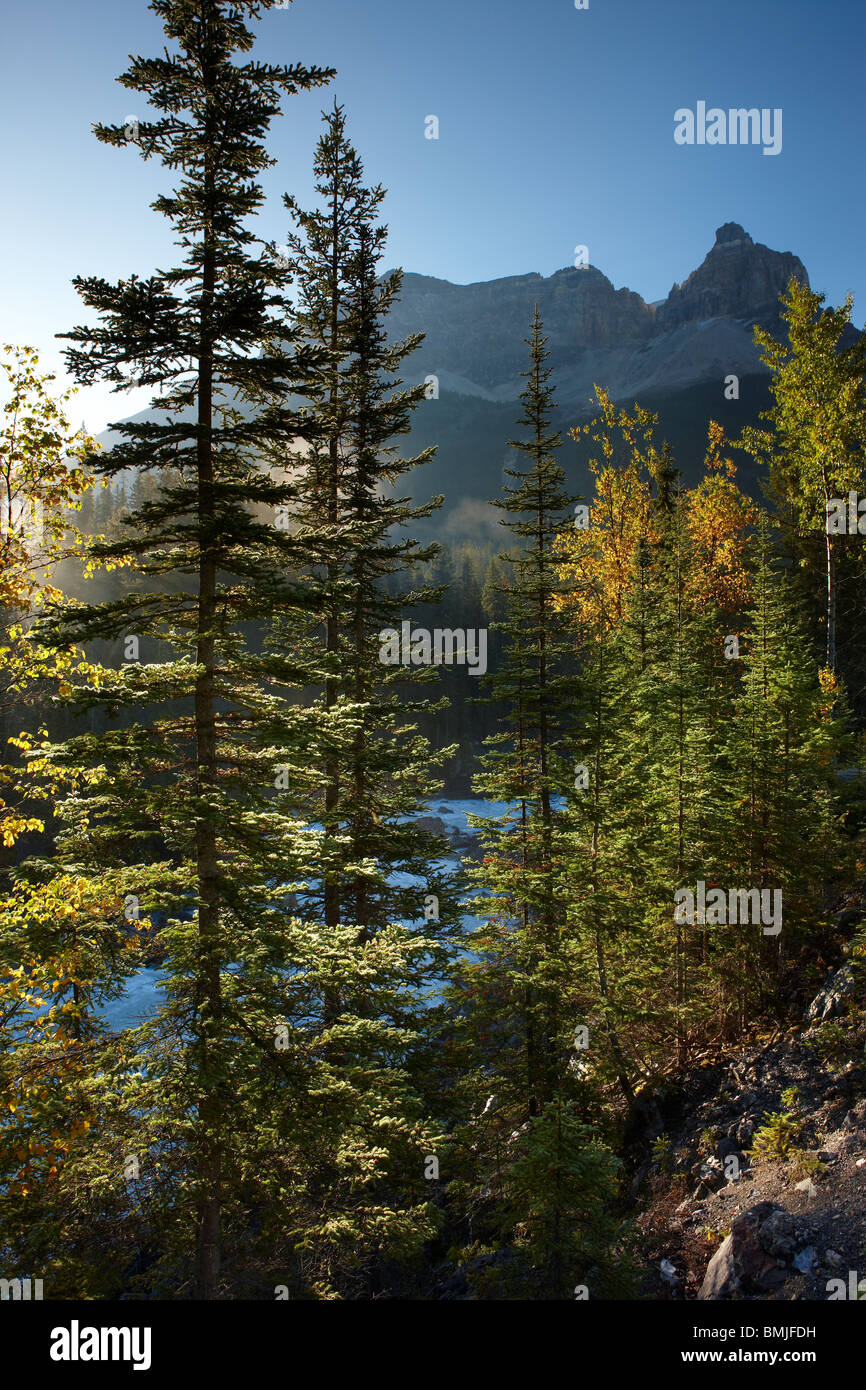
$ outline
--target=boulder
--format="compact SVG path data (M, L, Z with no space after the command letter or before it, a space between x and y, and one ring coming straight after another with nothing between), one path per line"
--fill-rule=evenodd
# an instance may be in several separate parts
M779 1259L787 1260L793 1255L795 1244L794 1224L787 1212L780 1208L772 1213L761 1225L759 1233L760 1244L767 1253Z
M623 1133L623 1143L626 1147L650 1143L664 1132L664 1123L655 1093L651 1087L645 1087L636 1093L625 1122Z
M808 1246L797 1253L793 1260L794 1268L799 1272L807 1275L811 1275L815 1261L815 1248L812 1246Z
M788 1272L778 1256L792 1254L794 1245L793 1226L785 1210L773 1202L762 1202L735 1218L730 1232L710 1261L698 1297L702 1300L722 1300L753 1294L765 1296L784 1282Z
M809 1006L807 1017L813 1021L824 1021L845 1013L847 1008L847 1000L854 990L855 980L854 966L846 964L831 972L818 994Z
M743 1151L751 1145L756 1127L754 1119L748 1117L741 1120L736 1126L733 1136L736 1139L739 1150Z
M727 1181L723 1164L718 1158L712 1157L707 1160L695 1164L691 1171L707 1191L712 1192L725 1185Z
M415 824L418 829L434 834L447 837L450 833L448 825L438 816L432 815L424 815L417 817Z

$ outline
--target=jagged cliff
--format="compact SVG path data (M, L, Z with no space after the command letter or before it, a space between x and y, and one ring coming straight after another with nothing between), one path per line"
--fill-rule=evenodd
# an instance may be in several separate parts
M392 312L390 329L395 338L422 331L427 339L410 362L417 375L437 375L444 390L499 402L515 400L521 388L520 374L525 368L524 341L536 302L541 310L561 404L583 406L598 381L618 400L649 390L673 390L731 373L744 375L762 370L752 339L752 324L778 327L778 299L792 276L808 284L807 271L797 256L758 244L737 223L727 223L717 230L715 243L702 264L659 305L648 304L637 292L619 289L596 267L563 269L546 278L535 273L462 286L414 273L405 275L401 299Z

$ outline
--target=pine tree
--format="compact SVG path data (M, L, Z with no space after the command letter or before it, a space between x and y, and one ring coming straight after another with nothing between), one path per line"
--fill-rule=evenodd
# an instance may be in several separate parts
M834 524L832 500L847 503L849 490L866 493L866 350L862 335L849 342L852 298L837 308L823 309L824 298L792 278L782 302L782 316L787 328L787 342L776 341L766 330L755 327L755 340L771 373L772 407L763 413L766 428L744 430L743 444L754 457L769 466L769 496L781 509L790 551L797 566L807 568L816 587L824 587L824 660L830 670L837 666L838 574L841 551L847 568L853 564L852 591L862 585L862 555L847 530L841 536ZM856 665L858 648L855 640L849 660ZM848 645L847 633L842 633L843 644Z
M229 1117L249 1058L238 1044L237 998L244 993L225 972L233 961L241 975L258 951L266 954L273 919L266 885L301 856L297 826L270 806L274 763L295 760L310 731L292 720L274 693L289 675L286 661L253 650L248 626L295 597L283 576L292 539L254 516L255 509L286 504L292 488L269 479L258 464L265 443L293 437L296 425L283 403L300 371L292 346L261 356L259 349L278 335L289 275L266 250L256 249L248 221L263 202L258 177L270 162L262 140L285 95L318 86L334 74L328 69L231 61L254 44L246 20L272 7L271 0L153 0L173 50L156 59L135 58L119 80L164 115L138 125L140 153L184 174L173 193L159 196L153 207L171 221L185 254L177 268L112 284L94 276L74 282L85 304L99 314L100 326L70 331L69 367L79 381L159 387L157 419L116 425L123 441L93 464L99 475L114 477L128 469L164 474L156 498L134 507L123 540L94 547L94 557L108 563L133 559L145 581L138 591L109 602L68 609L57 617L55 641L113 638L133 659L137 641L165 644L173 658L143 665L129 659L96 698L111 710L153 710L152 720L73 739L55 761L97 767L84 808L68 806L69 831L60 852L92 866L127 864L127 890L176 915L170 962L175 1045L148 1072L154 1086L162 1068L171 1077L164 1094L174 1094L179 1071L187 1080L174 1122L187 1132L195 1209L196 1297L219 1296L221 1211L230 1191L232 1137L244 1128ZM102 142L121 147L132 139L127 126L96 126Z
M727 971L726 1005L741 1029L770 1002L780 1003L784 963L794 961L818 925L818 908L825 883L843 870L844 856L839 832L835 775L849 744L844 693L828 671L818 672L809 644L796 595L772 548L770 519L762 515L755 541L753 596L747 616L739 689L722 740L727 767L727 828L724 882L780 893L783 914L780 932L767 936L759 926L727 927L733 943L723 955L736 968Z
M528 344L530 359L520 424L527 432L511 446L526 457L526 467L506 469L502 524L516 544L500 557L508 577L501 586L504 643L501 669L487 684L502 713L501 729L488 738L475 789L504 805L502 815L471 818L481 827L486 859L473 876L485 892L478 905L488 922L476 933L457 999L476 1052L465 1090L474 1106L491 1090L484 1108L460 1130L484 1167L482 1175L467 1173L464 1186L471 1201L493 1203L487 1215L490 1230L514 1249L518 1263L495 1284L498 1293L516 1297L530 1285L543 1298L573 1297L574 1280L596 1265L609 1272L617 1233L610 1215L616 1165L584 1117L593 1100L584 1082L575 1011L585 996L567 923L569 894L564 872L566 831L560 805L563 789L572 782L578 694L571 639L566 635L554 548L573 503L556 457L562 438L551 429L553 395L541 320L537 307ZM596 1217L596 1242L585 1238Z
M317 357L299 385L304 448L270 450L271 465L294 478L297 492L286 521L309 563L298 578L317 598L306 621L275 622L268 641L305 673L324 739L306 750L305 786L290 778L289 801L320 827L320 879L304 885L303 912L311 920L307 946L324 990L317 1002L308 994L286 1015L294 1040L309 1035L311 1014L319 1020L317 1093L327 1114L310 1150L297 1152L297 1170L307 1173L320 1210L308 1209L309 1237L319 1263L340 1229L339 1263L328 1278L338 1287L339 1264L361 1265L370 1253L406 1254L432 1233L422 1158L437 1154L425 1106L434 1100L429 1061L441 1042L443 1007L437 996L460 925L458 884L440 863L448 845L415 824L448 748L435 757L413 723L425 705L412 695L412 678L431 674L386 664L382 640L410 607L436 596L436 589L412 583L413 572L435 554L412 539L410 527L440 502L414 506L395 492L402 478L431 454L404 460L394 442L405 432L424 388L402 389L396 373L419 339L391 345L387 335L387 313L400 288L399 272L380 278L378 270L387 230L376 223L385 190L365 186L361 161L348 139L343 109L336 106L326 117L314 165L321 207L307 212L286 199L300 232L289 237L292 268L298 283L297 324Z
M437 786L428 768L447 757L448 749L435 760L408 720L423 707L398 688L431 673L383 663L381 634L404 618L407 610L438 595L430 586L390 589L387 581L412 576L437 550L412 540L409 528L441 505L441 497L416 506L394 493L403 477L433 456L432 448L413 459L402 459L393 441L408 432L412 411L424 398L424 386L403 388L395 374L421 341L419 334L401 343L388 342L386 318L402 284L399 271L379 279L378 268L388 232L377 221L385 190L365 185L362 162L347 137L344 110L337 106L327 115L313 165L321 207L303 212L289 196L285 201L300 231L288 237L298 289L297 322L305 340L321 352L321 361L299 386L307 448L272 458L297 478L298 497L290 512L294 533L314 554L324 541L329 553L321 555L323 631L313 624L300 644L296 634L280 633L302 660L318 649L318 667L326 670L322 704L327 713L343 701L362 712L348 744L330 746L322 762L324 801L313 807L325 830L330 861L322 895L325 926L352 919L364 940L396 917L418 917L428 890L441 897L442 883L398 889L389 879L396 873L424 877L445 848L406 823Z
M505 636L502 671L488 683L493 697L507 708L507 726L490 738L474 788L491 799L515 804L501 819L479 820L489 857L479 880L494 893L504 920L516 922L516 931L507 933L502 944L514 961L521 992L526 1064L522 1087L527 1114L537 1116L554 1095L570 1051L563 1041L568 1021L559 1015L563 982L559 939L562 928L561 882L556 867L559 839L554 802L568 776L575 684L568 662L569 649L555 604L561 591L553 560L554 542L573 500L565 489L564 474L555 457L562 438L550 428L554 397L541 321L537 306L528 343L530 360L520 422L529 437L512 441L511 447L528 458L526 469L508 468L503 499L494 503L503 513L502 524L518 544L500 559L512 570L504 589L507 617L501 626Z
M587 512L560 539L556 552L564 591L561 603L581 675L582 717L573 757L579 770L566 810L569 937L575 978L581 981L581 1016L590 1038L583 1069L604 1089L614 1085L630 1106L646 1043L644 1022L648 998L668 1008L664 985L670 949L661 955L654 941L653 909L658 912L658 886L650 887L649 864L658 839L657 713L652 709L660 694L657 665L666 585L658 575L674 505L674 472L668 453L654 448L655 418L647 411L617 411L604 391L597 391L602 414L588 426L571 432L576 439L588 434L599 452L588 464L596 482ZM660 479L658 502L653 495L653 478Z

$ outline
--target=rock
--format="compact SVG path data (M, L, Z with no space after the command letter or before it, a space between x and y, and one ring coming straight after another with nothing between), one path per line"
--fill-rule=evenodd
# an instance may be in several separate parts
M670 1284L678 1282L678 1278L675 1267L669 1260L663 1259L659 1266L662 1277L664 1281Z
M838 1267L843 1263L843 1259L838 1253L831 1249L828 1249L825 1254L825 1262L832 1267Z
M626 1147L636 1144L649 1143L664 1132L664 1122L654 1093L651 1088L644 1088L636 1094L624 1126L623 1135L623 1142Z
M450 831L448 826L439 816L431 815L423 815L416 819L415 824L418 829L437 835L450 836Z
M463 1300L468 1292L468 1280L466 1270L461 1269L450 1278L437 1284L432 1292L435 1299L446 1301Z
M737 1127L735 1137L740 1150L742 1150L751 1145L754 1136L755 1128L755 1121L747 1118L741 1121Z
M807 1019L823 1021L845 1014L847 1007L847 1000L853 991L855 983L854 968L850 963L836 969L828 976L819 992L808 1008Z
M726 1179L723 1166L719 1159L713 1157L699 1165L698 1175L703 1183L712 1191L726 1184Z
M700 267L680 286L675 287L657 313L657 323L665 327L711 318L721 314L752 316L755 312L750 306L757 303L768 309L771 296L777 298L792 275L805 284L808 280L800 259L789 253L775 253L754 240L738 223L726 223L717 230L715 244Z
M802 1273L807 1275L811 1274L815 1258L815 1250L813 1246L807 1246L800 1251L794 1256L793 1263L795 1269Z
M451 843L454 848L462 849L475 848L478 844L477 837L473 834L468 832L464 832L456 828L451 831Z
M777 1258L786 1259L792 1256L795 1244L793 1220L782 1208L771 1214L763 1223L760 1230L760 1242L764 1250Z
M711 1259L698 1295L699 1300L717 1300L734 1298L742 1294L765 1293L779 1287L786 1279L786 1272L778 1260L764 1244L776 1249L793 1248L792 1229L789 1217L777 1203L762 1202L735 1218L729 1234Z

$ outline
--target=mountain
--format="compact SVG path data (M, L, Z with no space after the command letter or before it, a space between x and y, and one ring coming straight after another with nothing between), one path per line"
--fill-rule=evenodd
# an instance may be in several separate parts
M426 341L410 361L418 375L437 374L441 391L501 402L516 400L522 386L520 375L527 365L524 344L536 302L541 310L561 404L574 408L586 405L597 381L618 401L660 389L667 393L731 373L746 375L763 371L752 341L752 324L778 328L778 298L792 276L809 283L800 258L756 244L738 224L728 223L717 231L715 244L701 266L659 304L650 304L630 289L618 289L595 267L563 269L546 278L536 273L463 286L413 273L405 274L401 299L391 312L390 331L397 338L421 331Z
M400 300L392 307L388 329L393 340L423 332L425 340L403 367L409 382L436 376L439 395L418 407L407 448L414 452L435 443L438 455L412 478L416 497L445 493L445 506L428 522L428 530L448 539L495 536L499 521L488 501L501 492L504 467L514 462L507 442L514 437L527 358L526 339L536 303L540 308L551 355L558 408L556 426L563 431L591 417L594 382L604 387L618 404L638 403L660 414L660 434L670 442L685 479L695 478L703 457L708 419L717 418L733 437L769 404L768 377L753 343L755 323L781 335L778 300L792 276L808 285L807 271L797 256L758 244L738 223L729 222L717 230L714 243L701 265L661 301L649 303L630 288L617 289L597 267L565 268L546 277L532 273L465 285L415 273L405 273ZM567 438L562 460L574 491L585 491L589 476L579 446ZM740 456L741 484L756 496L761 490L749 462ZM725 400L724 382L730 374L739 377L739 400ZM134 418L154 418L151 411Z
M714 244L700 266L660 302L649 303L629 288L617 289L597 267L563 269L547 277L533 273L463 286L414 273L405 274L401 298L392 311L389 330L395 339L420 331L426 340L406 364L407 379L438 378L439 394L416 411L412 448L438 444L437 456L415 481L417 496L443 491L447 500L436 524L442 536L457 539L496 535L497 515L486 503L501 490L504 467L513 461L508 442L514 435L526 355L525 341L537 302L549 342L558 406L557 427L563 430L591 418L595 382L604 387L619 405L640 404L659 413L661 437L668 439L686 480L698 476L710 417L721 421L731 437L769 405L768 377L752 339L756 322L780 336L779 298L792 276L808 285L808 275L799 257L758 244L738 223L727 223L717 230ZM573 489L583 492L589 483L584 450L566 437L563 459ZM750 461L738 455L741 484L755 496L761 488ZM739 400L725 400L725 377L739 377Z

